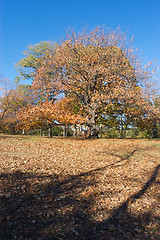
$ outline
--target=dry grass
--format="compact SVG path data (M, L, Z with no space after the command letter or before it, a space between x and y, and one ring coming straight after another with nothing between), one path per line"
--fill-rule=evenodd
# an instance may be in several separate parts
M105 240L116 239L120 240L131 239L159 239L160 233L158 228L160 221L159 191L160 177L159 171L160 147L160 140L118 140L114 139L82 140L53 138L51 139L39 137L23 136L5 136L1 135L0 138L0 207L0 232L3 239L26 239L24 240L55 239L94 239Z

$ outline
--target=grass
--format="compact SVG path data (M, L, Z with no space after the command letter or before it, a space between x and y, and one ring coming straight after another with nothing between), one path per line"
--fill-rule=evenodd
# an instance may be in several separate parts
M151 239L159 239L160 212L159 203L160 198L159 193L160 173L159 175L160 144L160 140L105 139L91 140L78 140L66 138L52 138L28 136L12 136L0 135L0 148L1 152L0 159L0 229L1 239L29 239L33 240L46 239L64 239L96 239L100 240Z

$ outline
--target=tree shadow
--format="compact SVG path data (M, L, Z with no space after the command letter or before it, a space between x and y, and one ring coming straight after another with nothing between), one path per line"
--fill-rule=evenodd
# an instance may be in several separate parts
M144 185L141 190L134 194L112 211L111 216L102 221L95 221L92 217L91 206L96 202L95 193L90 191L97 182L96 174L104 169L102 168L98 168L91 171L85 172L78 175L71 175L65 176L53 174L52 175L48 175L29 173L24 173L19 171L12 173L1 173L0 176L1 184L0 207L0 212L1 216L0 221L0 235L2 240L10 239L41 240L64 240L68 239L73 240L86 239L109 240L118 239L116 240L135 239L155 239L152 234L145 230L145 224L149 224L154 216L151 211L138 216L130 212L129 205L130 201L134 202L138 199L141 198L151 185L156 182L156 179L160 165L158 165L155 169L152 175Z

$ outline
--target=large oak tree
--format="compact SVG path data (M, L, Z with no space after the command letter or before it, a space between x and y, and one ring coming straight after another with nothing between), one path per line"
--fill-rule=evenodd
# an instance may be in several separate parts
M48 83L48 88L54 87L54 90L58 92L64 92L65 96L74 99L74 103L77 110L86 120L86 124L89 130L89 138L98 137L98 123L108 114L119 114L131 119L133 121L142 116L146 116L154 111L154 107L148 104L152 97L150 91L144 87L148 84L148 80L151 76L151 72L144 68L143 68L133 49L128 47L125 37L118 30L114 32L110 32L98 27L91 32L82 32L78 34L71 32L61 43L56 45L53 53L46 55L41 63L41 65L35 72L35 76L32 85L41 86L44 78L46 87Z

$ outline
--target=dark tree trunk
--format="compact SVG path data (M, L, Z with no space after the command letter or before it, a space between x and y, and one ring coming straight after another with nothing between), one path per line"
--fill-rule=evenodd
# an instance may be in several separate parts
M0 121L4 118L5 114L6 113L8 109L5 109L2 114L0 118Z
M102 138L102 126L100 124L100 138Z
M99 138L99 127L96 126L96 123L95 123L89 126L89 139L94 139Z
M152 127L153 134L153 138L157 138L158 137L157 130L157 126L156 119L154 119L153 124L153 129Z
M89 135L89 139L95 139L99 138L99 130L97 128L93 128L92 130L91 128Z
M99 128L96 124L97 119L96 114L96 113L95 109L90 109L90 113L91 117L89 120L87 126L88 124L89 131L88 138L90 139L94 139L99 138L100 129Z

